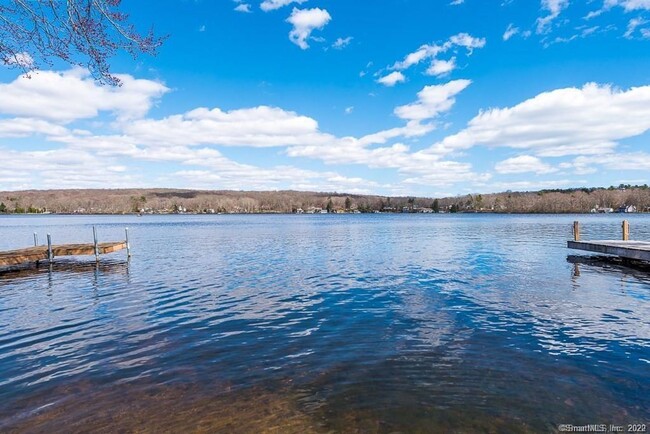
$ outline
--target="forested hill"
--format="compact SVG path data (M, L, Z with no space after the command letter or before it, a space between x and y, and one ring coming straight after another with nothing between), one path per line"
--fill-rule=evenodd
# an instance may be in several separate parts
M488 212L511 213L582 213L594 210L602 212L616 210L625 205L629 210L650 211L650 190L647 185L639 186L622 185L617 187L556 190L545 190L534 192L507 192L491 194L478 194L441 198L404 197L289 191L246 192L242 191L208 191L165 189L75 190L37 190L0 192L0 213L37 213L41 212L86 214L95 213L115 214L130 213L246 213L339 212Z

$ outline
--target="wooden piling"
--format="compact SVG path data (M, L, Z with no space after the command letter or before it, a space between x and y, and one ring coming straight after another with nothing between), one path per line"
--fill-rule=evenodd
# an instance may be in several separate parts
M100 261L99 260L99 252L97 235L96 228L97 227L93 226L94 247L94 251L96 262Z
M573 225L573 229L574 241L580 241L580 226L579 221L574 221Z
M35 231L33 235L34 237L34 246L37 247L38 245L38 236L36 232Z
M567 241L567 248L581 250L603 254L618 256L626 260L630 259L650 262L650 241L634 241L630 240L630 230L628 220L622 221L622 241L612 240L600 240L578 241L579 229L576 221L574 224L574 233L575 241Z

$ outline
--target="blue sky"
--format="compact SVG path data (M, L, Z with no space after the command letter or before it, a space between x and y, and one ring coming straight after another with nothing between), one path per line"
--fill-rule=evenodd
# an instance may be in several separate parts
M263 190L287 189L436 196L511 190L527 190L649 182L650 158L648 131L650 123L650 0L445 0L385 0L381 2L326 0L166 0L153 10L148 2L125 2L124 8L139 29L153 25L158 33L170 35L157 56L133 59L123 54L112 60L112 70L121 75L123 85L116 89L96 84L85 70L55 63L25 78L18 70L0 66L0 190L61 188L175 187L208 189Z

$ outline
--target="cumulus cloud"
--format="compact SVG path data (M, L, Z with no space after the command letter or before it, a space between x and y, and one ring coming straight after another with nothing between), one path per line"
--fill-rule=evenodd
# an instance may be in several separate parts
M118 87L101 86L97 84L86 69L75 68L64 72L40 71L32 74L31 78L21 76L10 83L0 85L0 113L20 117L29 117L66 123L79 119L95 118L102 111L112 112L121 120L138 118L146 114L158 98L170 90L161 83L152 80L136 79L129 75L117 75L123 84Z
M274 147L284 148L287 156L315 158L329 164L356 164L374 168L396 169L399 173L410 174L413 182L435 185L447 185L470 179L483 179L483 175L471 173L471 164L446 160L435 154L410 151L409 146L401 143L384 144L395 139L423 136L435 128L434 122L424 123L452 107L456 93L466 86L462 81L423 88L416 102L396 108L395 112L405 125L358 137L338 137L320 131L317 120L278 107L258 106L227 111L216 108L201 108L161 118L146 118L146 113L158 96L169 90L159 83L122 76L123 86L119 88L98 88L84 71L74 70L63 73L44 71L39 75L44 81L13 82L1 85L9 97L0 100L0 111L11 116L0 119L0 137L16 138L41 136L47 142L56 144L56 148L45 151L11 150L2 153L4 166L0 171L0 183L3 189L32 188L47 188L55 185L72 188L118 186L178 185L211 188L263 189L280 188L366 192L380 186L366 179L345 177L333 171L309 171L288 165L261 167L236 162L225 157L214 147L237 146L249 148ZM93 118L104 111L128 122L106 123L116 133L98 134L65 126L76 120ZM141 165L145 162L174 164L178 170L145 175ZM42 98L37 105L20 105L20 96ZM38 176L15 169L27 166L38 169ZM437 167L448 171L432 176L431 169ZM112 179L117 173L119 180Z
M621 90L609 86L591 83L579 88L565 88L542 93L515 106L508 108L496 108L483 111L470 121L467 128L433 145L427 152L445 154L479 145L491 147L508 147L518 149L529 149L539 156L594 155L611 152L617 145L617 141L642 134L650 129L650 85Z
M211 109L203 108L196 109L181 115L175 115L160 119L144 119L131 122L124 126L124 133L141 143L154 144L161 146L188 145L193 146L206 144L228 146L273 147L312 143L319 144L331 140L330 136L319 132L317 123L314 119L275 107L261 106L257 107L227 111L223 111L218 108Z
M264 0L260 5L261 9L266 12L278 9L293 3L302 4L308 0Z
M438 56L452 50L456 52L458 48L464 48L467 56L471 55L474 49L485 47L486 41L484 38L478 38L466 33L460 33L450 37L448 40L440 44L426 44L421 46L416 50L408 54L400 61L398 61L388 68L392 73L383 76L378 82L385 84L382 80L386 79L387 83L392 86L401 81L405 81L405 77L402 71L406 70L425 61L431 61L425 73L431 75L440 76L448 74L456 68L456 57L446 60L438 59ZM399 78L403 79L396 81L388 79L390 78Z
M234 8L235 11L245 13L252 13L250 4L245 3L241 3Z
M313 31L322 29L330 22L331 17L327 10L318 8L299 10L301 9L294 8L291 15L286 21L294 26L289 35L290 40L304 50L309 48L307 41Z
M44 188L87 188L91 187L104 188L107 184L116 187L133 187L139 185L139 181L128 173L124 173L125 169L113 159L101 158L87 151L68 149L59 149L32 151L19 151L0 148L0 152L3 158L0 167L0 187L8 189L35 188L37 184Z
M440 77L448 74L453 71L456 67L456 59L457 58L453 57L448 60L442 60L434 59L429 67L426 72L428 75L432 75Z
M545 174L558 171L535 156L523 155L516 157L510 158L497 163L495 166L496 171L501 174L515 174L532 172L538 174Z
M456 80L445 84L428 86L424 87L418 94L418 100L417 102L397 107L394 112L399 118L411 121L420 121L433 118L437 116L441 113L449 110L455 102L455 96L471 84L471 80Z
M455 101L455 96L470 84L470 80L456 80L443 85L425 87L418 94L418 100L413 103L397 107L394 112L398 117L407 121L404 126L381 131L358 138L348 137L337 139L324 146L313 145L288 147L287 154L293 157L306 157L319 159L329 164L357 164L375 168L392 168L406 174L418 174L409 179L409 183L424 185L448 185L464 181L489 179L489 175L472 173L472 164L445 160L439 155L420 151L411 153L409 146L399 142L389 146L376 147L371 149L370 145L383 144L395 138L423 136L435 128L434 123L422 123L428 120L434 119L452 107Z
M604 8L610 8L614 6L619 6L623 7L626 12L634 11L639 10L650 10L650 0L605 0Z
M597 170L594 166L600 166L606 169L612 170L629 171L650 171L650 155L646 152L633 152L631 153L612 153L601 155L578 156L571 163L564 163L568 168L572 168L579 174L595 173Z
M68 129L54 123L39 119L29 118L11 118L7 119L0 119L0 138L10 138L27 137L36 134L40 134L48 136L63 136L69 134Z
M473 173L471 164L453 161L439 161L431 165L430 169L430 173L420 176L407 178L403 181L405 184L440 187L448 187L457 183L481 183L486 182L492 178L492 175L488 173Z
M404 70L416 65L425 60L435 58L440 54L444 53L456 47L461 47L465 48L468 54L472 53L474 49L485 47L486 41L484 38L477 38L466 33L459 33L451 37L442 44L426 44L421 46L415 51L406 55L404 59L393 64L392 69L399 70Z
M2 60L5 64L10 65L14 65L18 66L22 68L29 69L34 66L34 60L30 54L26 52L18 52L20 53L15 53L8 55Z
M377 82L384 85L384 86L391 87L395 86L397 83L404 82L406 79L403 73L397 71L388 74L378 79Z

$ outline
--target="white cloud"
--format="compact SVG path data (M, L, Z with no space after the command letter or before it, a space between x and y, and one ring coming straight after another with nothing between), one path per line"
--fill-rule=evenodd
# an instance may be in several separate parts
M471 80L455 80L442 85L425 86L418 94L418 101L407 105L397 107L394 112L399 118L412 121L419 121L436 117L441 113L449 110L455 102L455 96L471 84Z
M594 165L599 165L607 169L613 170L630 171L650 171L650 154L643 152L636 152L632 153L613 153L604 155L586 156L580 156L575 158L571 164L574 167L587 173L592 173L596 171L590 167Z
M559 180L520 181L496 182L482 184L476 184L484 191L489 192L518 191L532 191L544 189L550 189L576 187L586 186L587 180L561 179Z
M266 12L273 10L279 9L292 3L296 3L301 4L308 0L264 0L260 5L261 9Z
M466 33L460 33L455 35L454 35L448 40L452 47L454 46L458 46L466 48L469 54L471 54L475 48L483 48L487 41L483 38L477 38L470 35Z
M313 30L324 28L330 21L331 17L327 10L318 8L300 10L296 8L294 8L291 15L286 21L294 26L289 35L290 40L304 50L309 48L307 41Z
M569 4L569 0L541 0L541 5L544 10L549 11L547 16L538 18L537 23L537 33L539 34L547 32L548 28L552 21L556 19L560 14L563 10L567 8Z
M332 47L336 49L342 49L350 44L353 39L353 37L339 38L341 37L337 38Z
M391 69L404 70L418 64L424 60L436 58L439 54L444 53L457 46L465 48L470 55L474 49L484 47L486 43L485 38L477 38L465 33L460 33L451 37L441 45L435 44L426 44L421 46L414 52L410 53L401 61L395 63Z
M245 13L252 13L250 4L245 3L241 3L234 8L235 11Z
M508 25L508 26L502 37L504 41L507 41L514 36L520 32L520 30L517 26L516 28L512 23Z
M632 38L634 33L638 27L644 25L648 23L648 21L640 17L636 18L634 18L629 20L628 24L624 37L629 39Z
M624 91L607 86L590 83L581 88L566 88L542 93L513 107L507 108L496 108L483 111L470 121L467 128L433 145L427 152L445 154L479 145L533 150L537 156L589 155L607 153L616 147L618 140L640 135L650 129L650 86L635 87Z
M380 186L360 178L347 178L334 172L307 171L287 165L265 168L235 162L224 157L214 146L269 147L284 147L288 156L316 158L328 163L364 165L373 168L392 168L401 173L415 174L420 183L449 185L464 179L482 179L480 175L471 175L471 164L443 160L439 155L410 151L407 145L400 143L370 148L400 137L407 138L425 135L436 127L434 123L421 123L426 119L434 118L453 105L454 95L467 85L460 80L446 85L424 87L418 96L418 102L397 108L395 112L406 121L404 125L360 137L338 137L321 132L315 119L278 108L263 106L228 111L201 108L159 119L147 118L131 118L128 122L106 123L117 133L105 135L63 127L73 119L89 118L110 106L115 117L123 116L120 104L115 103L51 119L32 117L0 118L0 136L15 137L45 136L45 140L63 147L46 151L12 151L2 153L4 169L0 170L0 183L4 189L52 187L56 184L65 187L145 186L144 179L151 185L205 186L211 188L263 189L286 188L367 192ZM182 166L168 175L144 176L142 162L167 162ZM97 91L86 82L86 75L73 77L87 92L72 92L79 101L68 99L67 104L76 108ZM61 74L47 72L43 75L55 77L39 88L43 95L58 95ZM430 170L436 167L450 169L433 177ZM23 170L27 161L34 161L29 167L39 171L27 173ZM135 79L123 81L128 88ZM103 166L111 169L97 174ZM111 180L117 173L119 180Z
M409 178L409 183L425 185L447 185L470 180L486 180L485 174L474 174L471 170L471 164L444 160L438 155L422 152L410 152L408 146L402 143L370 149L370 145L385 143L389 140L401 137L412 137L425 135L436 127L433 123L422 124L422 121L434 118L451 108L455 101L455 95L471 84L469 80L458 80L442 85L425 87L418 94L418 102L395 108L395 115L407 121L405 126L390 129L367 135L360 138L347 137L334 140L324 146L314 145L288 147L287 155L294 157L306 157L319 159L329 164L354 164L365 165L372 168L388 168L397 169L400 173L417 174L416 178Z
M428 75L432 75L440 77L448 74L453 71L456 67L456 59L457 58L453 57L448 60L442 60L434 59L429 67L426 72Z
M378 79L377 82L384 85L384 86L391 87L395 86L397 83L404 82L406 78L405 78L404 74L398 71L395 71L391 73Z
M30 54L26 52L19 52L12 55L8 55L2 60L5 64L10 65L16 65L22 68L28 69L34 67L34 60Z
M43 120L31 118L11 118L7 119L0 119L0 138L8 138L27 137L36 134L42 134L48 136L63 136L69 133L68 129L59 125Z
M346 107L344 111L346 113L344 114L349 114L353 113L354 109L354 106L348 106L350 107Z
M405 179L403 182L406 184L441 187L450 186L457 183L469 183L486 182L492 178L491 174L485 173L473 173L471 164L453 161L442 161L442 160L430 164L428 173L420 176Z
M234 110L226 112L219 109L199 108L181 115L174 115L159 120L151 119L136 120L124 126L124 133L141 143L162 146L183 146L210 145L260 147L271 147L297 145L309 143L320 144L332 140L331 136L318 132L318 124L314 119L274 107L260 106L258 107Z
M85 188L92 187L103 188L107 185L118 187L134 187L138 181L128 173L124 173L124 167L118 164L112 159L100 158L93 154L82 150L64 149L58 149L39 151L18 151L0 148L3 163L0 167L0 178L3 188L18 189L26 185L32 188L39 184L45 188Z
M452 0L450 3L450 5L455 6L463 4L465 0Z
M431 63L427 70L428 75L443 75L452 71L456 66L456 57L446 61L437 59L438 56L449 51L459 47L465 49L468 56L471 55L474 49L485 47L486 41L484 38L478 38L466 33L460 33L450 37L448 40L441 44L427 44L420 46L417 50L406 55L403 60L395 62L389 69L401 72L429 59ZM444 70L447 72L435 73ZM386 75L389 77L395 73ZM402 73L400 77L405 77Z
M510 158L497 163L495 166L495 170L501 174L516 174L533 172L537 174L545 174L558 171L535 156L523 155L516 157Z
M650 0L605 0L604 8L606 9L610 8L614 6L619 6L623 7L626 12L638 10L650 10Z
M235 162L226 158L217 151L212 149L201 149L188 152L188 158L182 163L189 166L198 166L209 169L191 169L174 172L173 177L180 177L189 182L192 187L199 188L223 188L240 190L243 188L255 190L266 190L278 188L285 188L302 190L361 192L369 192L370 188L377 186L376 182L358 177L347 177L332 171L323 172L303 169L291 166L277 166L265 168Z
M156 99L170 90L161 83L152 80L136 79L129 75L117 75L123 84L118 87L98 85L86 69L76 68L61 73L49 71L34 72L30 78L21 76L9 84L0 84L0 113L12 116L37 118L66 123L79 119L94 118L102 111L112 112L121 120L139 118L148 112Z

